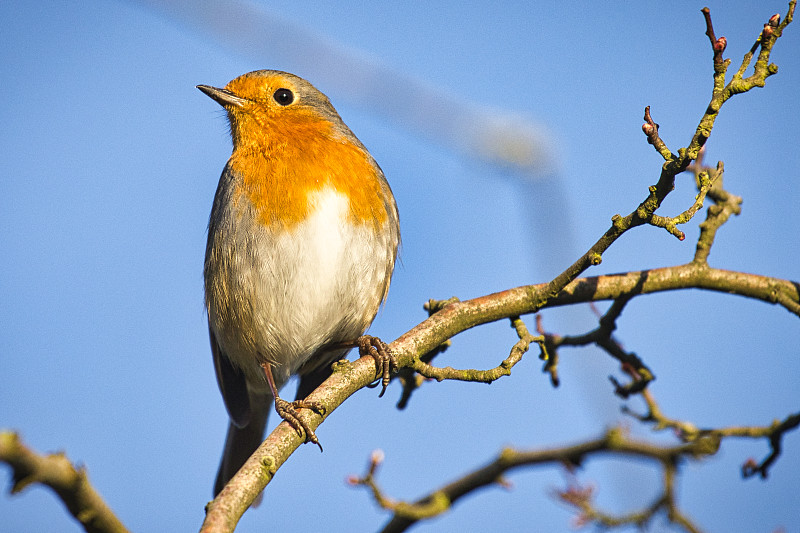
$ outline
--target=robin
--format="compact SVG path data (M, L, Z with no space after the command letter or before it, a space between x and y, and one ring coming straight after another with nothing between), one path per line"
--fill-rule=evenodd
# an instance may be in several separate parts
M353 347L373 356L385 389L396 364L380 340L364 335L387 294L400 240L396 201L379 165L343 121L325 95L299 76L275 70L259 70L238 77L221 89L201 84L196 87L226 109L234 148L221 176L210 215L204 270L206 304L211 347L218 384L230 419L226 442L215 485L217 495L263 440L269 408L273 400L276 412L309 441L320 444L312 429L296 416L302 407L322 413L321 405L303 399L331 374L331 365ZM295 402L287 402L277 394L292 374L301 376Z

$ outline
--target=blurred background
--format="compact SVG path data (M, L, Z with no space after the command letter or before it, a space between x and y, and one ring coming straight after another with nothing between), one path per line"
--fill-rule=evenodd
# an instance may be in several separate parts
M401 215L403 246L389 298L370 332L389 342L425 318L422 303L430 298L470 298L518 285L548 281L604 233L614 213L629 213L645 196L663 162L641 133L643 108L650 104L662 137L673 151L687 144L711 93L712 61L699 2L637 3L494 2L380 2L198 3L118 1L40 3L12 1L0 3L1 64L0 261L0 427L16 429L36 451L63 451L88 470L91 481L132 531L192 531L202 524L228 421L213 375L202 298L202 266L210 202L231 147L224 113L194 85L223 85L242 73L266 67L304 76L328 95L344 119L380 163L393 187ZM375 390L360 391L317 431L326 451L302 446L268 487L262 507L246 513L237 531L375 531L389 518L363 490L346 487L345 476L363 473L372 449L382 448L387 456L378 480L392 498L414 499L489 461L504 445L527 449L585 441L619 421L650 437L622 414L607 375L621 375L612 359L594 348L561 351L561 387L553 390L534 352L493 385L426 383L403 412L394 408L401 389L396 382L381 400ZM619 323L618 339L643 358L658 377L651 389L667 414L703 426L764 425L798 410L798 319L780 308L736 297L694 291L637 298L629 304ZM781 70L761 88L726 103L708 145L707 162L725 161L725 187L744 198L743 212L720 231L709 262L714 266L798 280L798 87L800 83L800 26L791 24L772 55ZM683 466L678 493L681 508L709 531L799 531L800 434L793 432L767 480L741 480L740 465L751 456L760 461L768 452L766 441L728 440L714 458ZM574 514L551 496L571 479L558 467L545 467L510 474L511 488L486 489L459 502L451 512L419 527L420 531L571 531ZM648 505L660 490L660 472L648 464L598 458L589 461L578 479L596 487L599 506L620 513ZM693 256L699 213L681 243L662 230L641 227L618 240L591 275L681 264ZM51 491L36 486L17 496L0 495L4 531L81 531ZM717 34L727 36L733 72L771 14L786 12L786 2L709 2ZM460 334L438 363L486 369L500 363L516 339L506 321ZM582 333L596 324L588 308L542 312L546 329L559 334ZM693 183L687 173L659 213L675 215L693 202ZM8 468L0 468L0 484L9 484ZM651 530L669 529L661 518Z

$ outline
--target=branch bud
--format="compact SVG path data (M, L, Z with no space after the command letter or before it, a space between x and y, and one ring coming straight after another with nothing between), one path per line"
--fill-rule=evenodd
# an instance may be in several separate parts
M714 45L713 48L715 53L717 54L721 54L726 48L727 44L727 40L723 35L716 40Z
M770 26L774 28L777 27L780 23L780 14L775 14L769 19L768 24Z
M370 459L371 463L376 466L381 464L385 460L385 454L381 449L377 449L372 452Z

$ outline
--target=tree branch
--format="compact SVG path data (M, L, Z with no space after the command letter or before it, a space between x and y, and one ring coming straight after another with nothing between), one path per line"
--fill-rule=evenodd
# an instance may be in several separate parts
M406 530L417 521L439 515L451 509L453 504L464 496L484 487L503 483L503 475L518 468L553 463L563 464L570 468L580 466L588 457L601 454L643 458L659 462L665 468L665 493L647 511L624 518L617 517L612 520L622 523L644 523L661 509L666 510L669 518L676 522L688 521L677 509L674 498L674 473L677 466L684 458L698 458L715 454L719 447L719 440L712 437L674 446L661 446L631 438L616 427L597 439L570 446L530 451L520 451L509 448L505 449L490 463L459 478L412 503L396 501L384 495L377 485L374 478L378 465L382 459L382 454L374 454L367 474L361 478L351 477L350 484L368 486L381 507L393 512L394 516L382 529L382 533L398 533ZM569 490L557 494L562 500L581 509L584 515L603 525L611 525L612 518L595 510L591 505L588 492Z
M63 453L40 455L30 449L23 444L16 433L3 431L0 434L0 461L9 465L13 472L12 494L19 493L35 482L50 487L63 502L69 511L88 533L128 533L126 528L91 485L84 468L75 468Z
M645 389L642 393L649 407L648 415L637 415L625 409L627 413L641 421L655 423L655 430L674 429L684 443L673 446L663 446L631 439L619 428L610 430L601 438L572 446L527 452L505 449L494 461L483 467L473 471L413 502L405 502L390 498L379 488L375 479L377 468L383 460L382 452L374 453L367 473L361 477L350 477L351 485L365 486L371 491L378 505L395 514L383 529L382 533L398 533L404 531L419 521L431 518L449 511L457 500L482 488L496 484L504 484L503 475L518 468L556 462L566 465L570 470L581 465L586 457L599 454L634 456L655 460L661 464L664 476L662 493L648 507L621 515L613 515L598 509L593 502L593 488L574 485L557 493L558 498L581 512L576 519L576 526L596 524L602 527L617 527L625 525L645 526L662 510L671 522L692 533L701 531L678 507L675 494L675 479L680 462L685 458L695 459L713 455L718 451L724 439L734 437L769 438L773 452L760 464L750 459L742 467L743 477L749 477L758 474L766 478L768 466L779 456L783 435L800 426L800 413L793 414L781 422L775 421L769 427L743 426L715 429L698 429L690 423L670 419L664 416L649 392Z
M759 463L752 459L748 459L742 467L742 474L744 478L752 477L757 474L765 480L768 476L768 469L781 454L783 436L788 432L800 427L800 412L788 416L782 421L775 420L769 426L736 426L724 428L706 428L702 429L690 422L673 419L665 415L649 390L643 390L641 395L648 409L647 414L637 414L624 405L623 412L642 422L652 423L655 431L670 429L680 438L687 443L707 436L711 436L722 439L731 437L757 439L764 438L769 441L771 450L769 455Z
M495 381L501 377L510 375L513 367L519 362L528 350L531 343L544 344L544 336L534 336L529 333L525 324L518 316L510 317L512 326L517 333L519 340L512 348L508 357L501 362L498 366L487 370L457 369L450 367L436 367L422 360L418 357L414 358L410 367L424 377L439 381L448 380L489 383Z
M594 491L593 487L572 486L556 495L562 500L581 512L574 521L577 527L595 524L603 528L619 527L629 525L634 525L641 529L645 529L651 520L661 511L665 512L669 521L681 527L689 533L700 533L700 529L678 508L675 496L675 482L677 475L677 468L675 464L663 464L663 491L652 504L643 509L622 515L615 515L598 509L592 501Z

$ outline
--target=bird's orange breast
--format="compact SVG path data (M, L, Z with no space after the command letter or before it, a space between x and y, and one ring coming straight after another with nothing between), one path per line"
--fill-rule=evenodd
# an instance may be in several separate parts
M313 193L330 187L349 199L349 218L352 223L371 225L379 229L388 219L380 171L361 147L342 134L337 133L329 122L310 113L290 116L284 115L278 120L261 119L257 126L262 135L243 146L236 146L229 162L230 169L242 178L242 189L239 193L245 196L254 207L259 220L266 225L282 225L288 228L306 219L312 212L311 200Z

